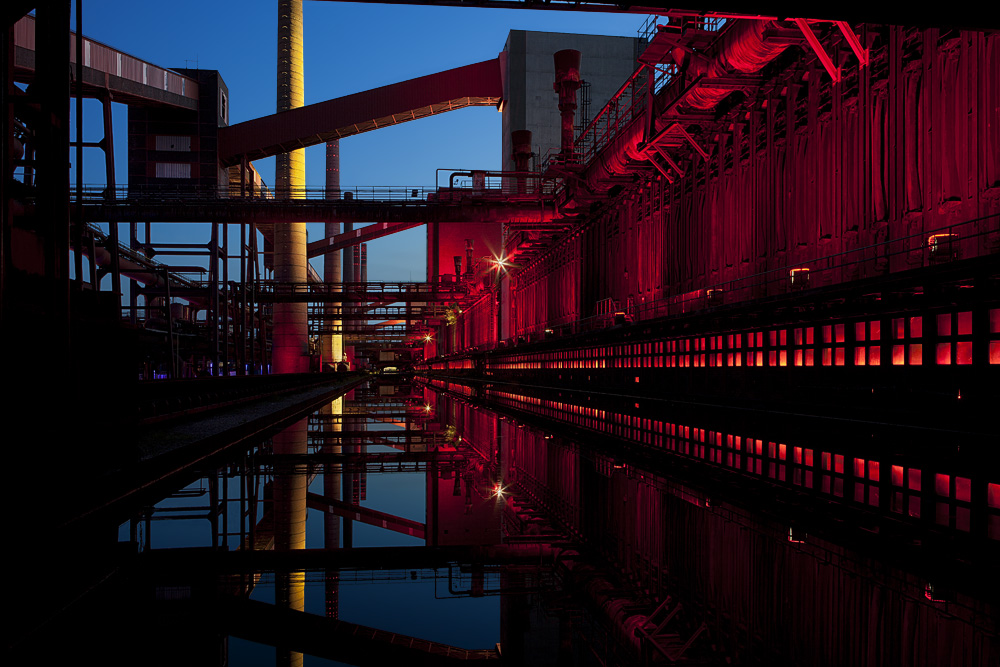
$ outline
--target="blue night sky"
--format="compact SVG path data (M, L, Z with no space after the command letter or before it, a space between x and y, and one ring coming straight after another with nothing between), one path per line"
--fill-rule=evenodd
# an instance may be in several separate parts
M492 58L502 50L510 29L634 36L645 17L636 15L382 5L305 1L305 97L308 104ZM196 67L219 70L231 92L231 124L274 113L276 101L277 2L195 2L188 0L160 3L103 0L83 3L84 34L152 63L170 68ZM500 169L501 114L486 107L460 110L344 139L340 144L343 186L432 186L437 168ZM369 244L369 280L425 279L425 230L419 227ZM126 108L114 105L117 179L125 181L127 170ZM183 226L154 225L154 241L207 241L207 232ZM306 149L308 187L324 185L324 146ZM100 103L85 101L85 141L97 141L102 137ZM85 151L85 183L103 183L103 156L97 148ZM274 158L255 163L269 185L274 183ZM322 225L310 225L310 241L322 237ZM176 257L172 263L192 263L187 258ZM313 262L321 271L320 258Z

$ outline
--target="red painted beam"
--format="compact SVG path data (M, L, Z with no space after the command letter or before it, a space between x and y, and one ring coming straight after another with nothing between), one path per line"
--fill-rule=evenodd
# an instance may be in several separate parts
M342 233L336 236L312 242L307 245L307 254L309 258L315 257L340 250L344 248L366 242L425 224L421 222L402 222L394 223L384 222L370 225L347 232Z
M426 524L406 519L368 508L315 494L310 492L307 496L307 504L309 508L336 514L342 517L416 537L420 539L426 539Z
M219 129L219 157L224 165L238 164L242 155L255 160L344 137L467 106L496 106L502 97L502 89L499 59L494 59L381 87L271 115Z

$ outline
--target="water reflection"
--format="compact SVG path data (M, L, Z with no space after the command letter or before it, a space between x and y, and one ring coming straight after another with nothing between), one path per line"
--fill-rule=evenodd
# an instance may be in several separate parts
M120 526L119 540L138 549L127 594L100 604L140 604L146 619L134 627L139 645L176 646L162 655L207 664L329 664L439 663L470 659L501 660L509 664L574 665L690 662L697 664L995 664L1000 653L996 603L993 471L934 465L934 449L913 438L904 453L875 438L824 429L813 436L805 427L666 410L588 396L576 402L566 397L438 384L373 384L360 388L201 476Z

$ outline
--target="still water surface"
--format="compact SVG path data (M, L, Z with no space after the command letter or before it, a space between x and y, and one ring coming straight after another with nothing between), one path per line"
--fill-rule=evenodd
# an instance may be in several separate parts
M159 610L209 599L219 605L184 635L201 662L243 665L358 663L378 655L397 661L432 664L444 652L465 648L462 657L495 658L498 650L507 664L568 665L636 664L995 665L1000 655L994 565L1000 531L1000 512L992 500L997 480L965 468L939 469L933 445L908 432L905 452L898 447L900 434L835 430L828 424L775 424L767 419L700 414L675 408L626 405L620 400L433 382L368 383L269 440L231 457L119 527L119 539L156 561L151 590ZM306 629L299 612L324 620ZM241 561L245 550L274 560Z

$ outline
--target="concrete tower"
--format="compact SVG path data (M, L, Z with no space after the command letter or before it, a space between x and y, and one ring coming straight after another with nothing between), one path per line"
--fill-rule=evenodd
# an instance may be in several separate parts
M304 101L303 52L303 15L302 0L279 0L278 33L278 66L277 111L284 111L303 106ZM307 303L275 303L274 310L273 350L273 371L279 373L305 372L309 370L307 311ZM307 279L306 226L304 222L275 224L274 275L276 281L305 284ZM280 198L302 197L305 181L304 150L300 149L276 157L276 196Z

